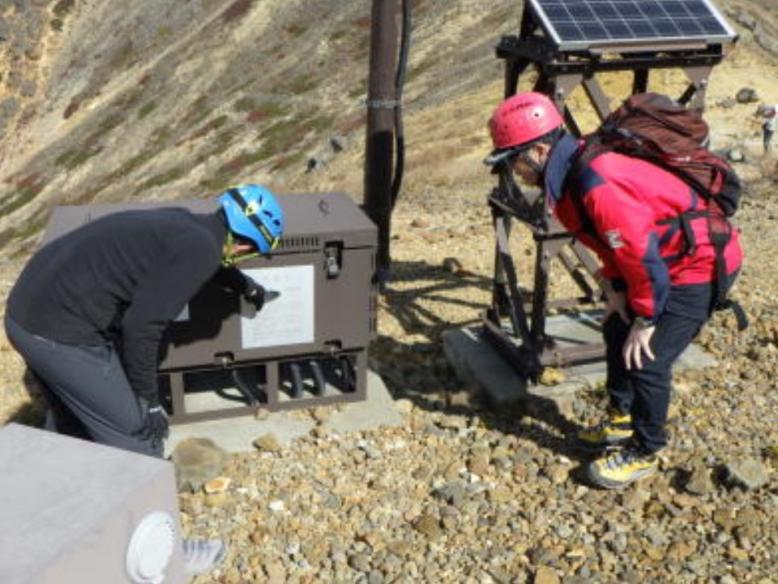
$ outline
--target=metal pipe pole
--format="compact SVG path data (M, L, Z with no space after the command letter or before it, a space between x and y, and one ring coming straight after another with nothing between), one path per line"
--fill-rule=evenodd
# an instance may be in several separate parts
M397 17L399 13L400 0L373 0L371 18L371 32L370 67L368 84L364 190L363 202L366 213L378 227L377 275L381 286L388 280L390 267L390 241L392 202L391 192L394 157L394 135L395 131L394 110L396 106L395 77L398 41Z

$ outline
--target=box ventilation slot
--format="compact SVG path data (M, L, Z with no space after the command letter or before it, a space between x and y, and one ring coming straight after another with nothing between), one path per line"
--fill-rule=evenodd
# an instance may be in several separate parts
M277 249L281 250L296 249L304 249L319 248L319 237L292 237L290 238L282 238L279 243Z

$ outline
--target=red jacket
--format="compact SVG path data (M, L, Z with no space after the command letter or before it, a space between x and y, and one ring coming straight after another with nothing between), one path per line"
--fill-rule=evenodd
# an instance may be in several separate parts
M677 221L666 224L660 222L676 219L685 211L704 211L709 204L678 177L645 161L615 153L606 153L595 158L574 183L578 193L562 192L565 178L580 147L580 142L567 135L554 147L546 169L546 192L560 222L598 255L603 263L602 276L612 280L621 279L626 284L628 304L637 315L655 321L664 309L671 286L715 282L715 251L708 237L707 218L701 217L689 221L696 246L693 254L688 253L688 240ZM739 269L743 255L737 230L733 230L733 235L724 253L728 275ZM589 219L581 219L581 207L572 199L578 195ZM583 230L587 225L596 229L596 235Z

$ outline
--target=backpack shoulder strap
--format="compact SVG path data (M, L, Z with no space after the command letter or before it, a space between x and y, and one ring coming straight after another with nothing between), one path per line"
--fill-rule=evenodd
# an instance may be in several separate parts
M602 245L607 245L597 230L592 219L586 210L579 187L581 179L593 160L609 150L600 143L595 135L587 139L582 149L575 158L571 167L568 171L563 184L563 192L567 192L576 207L581 225L581 231L597 239Z

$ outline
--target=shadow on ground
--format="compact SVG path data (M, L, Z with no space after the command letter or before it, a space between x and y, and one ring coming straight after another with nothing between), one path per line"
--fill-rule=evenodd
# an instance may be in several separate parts
M487 306L454 297L452 293L469 287L489 292L492 284L490 278L421 262L395 262L393 266L393 276L382 296L385 308L400 324L404 333L417 339L409 343L384 335L378 337L371 346L371 364L383 378L393 397L410 399L419 408L448 414L468 416L478 415L484 424L492 430L531 440L542 447L574 460L590 460L589 456L576 449L571 439L581 427L563 414L554 401L536 396L509 411L492 411L481 396L470 394L449 365L444 355L441 337L444 331L480 323L480 314ZM427 307L434 303L455 304L472 310L472 318L451 322L441 317L445 308L436 313ZM419 286L406 286L418 280Z

